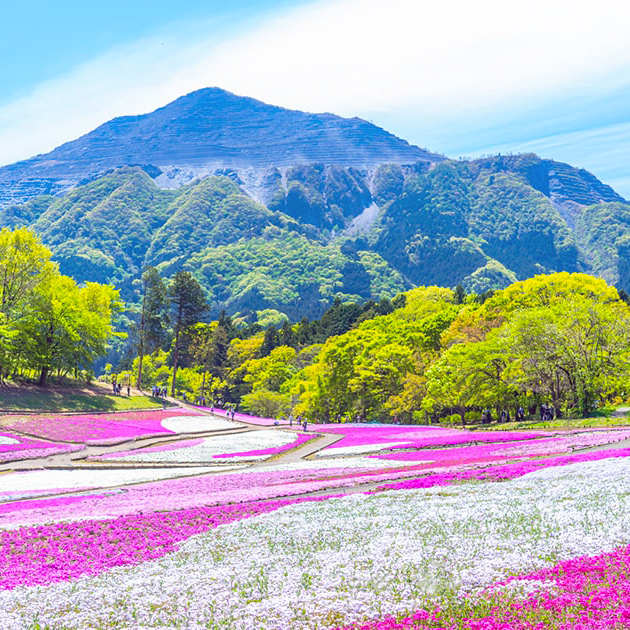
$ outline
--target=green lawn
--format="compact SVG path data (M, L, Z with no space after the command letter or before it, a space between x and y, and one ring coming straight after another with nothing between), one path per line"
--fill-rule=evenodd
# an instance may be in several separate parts
M0 388L0 410L21 411L33 410L67 412L76 411L114 411L136 409L150 409L159 408L163 405L161 399L143 395L121 396L115 396L108 392L108 388L101 387L97 385L89 387L82 386L74 387L48 387L44 388L28 385L11 385Z
M476 429L485 430L525 430L548 429L561 429L580 428L603 427L625 426L630 425L630 417L626 416L618 417L602 417L595 417L571 419L559 419L542 422L538 420L528 420L521 422L513 422L486 426L482 425L474 425Z

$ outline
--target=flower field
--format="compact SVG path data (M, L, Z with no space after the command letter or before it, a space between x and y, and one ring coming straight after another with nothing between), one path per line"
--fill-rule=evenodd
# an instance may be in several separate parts
M188 463L207 462L225 462L262 460L300 445L312 438L310 434L296 434L288 431L258 430L226 436L219 436L189 440L184 440L169 444L103 455L99 459L103 461L150 462Z
M62 415L51 416L37 415L5 416L0 419L0 428L50 440L98 445L114 444L136 438L184 433L209 431L236 428L235 424L227 420L199 414L191 415L191 411L182 412L178 410L126 412L108 414Z
M0 462L16 461L41 457L45 457L79 451L83 449L84 445L77 445L47 442L30 438L15 434L4 432L0 434Z
M255 422L242 423L235 416L234 425L251 430L208 437L174 437L169 443L115 453L105 444L98 458L107 468L19 471L0 475L0 611L3 628L137 628L334 629L388 630L417 628L493 630L558 628L624 628L630 623L630 430L620 429L534 433L471 432L412 426L315 425L311 434ZM171 411L155 422L172 433L224 419ZM82 434L77 424L57 430L57 435L94 435L86 424ZM5 433L0 448L14 446L19 434ZM104 416L98 426L120 421Z

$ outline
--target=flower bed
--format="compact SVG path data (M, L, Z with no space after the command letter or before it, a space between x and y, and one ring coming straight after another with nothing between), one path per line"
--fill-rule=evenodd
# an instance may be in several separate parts
M103 414L81 415L55 415L3 416L0 420L0 426L15 431L48 439L97 445L115 444L134 438L232 428L237 426L224 420L202 415L191 415L191 411L169 410L126 412Z
M127 516L101 521L83 521L78 523L23 527L16 530L0 532L0 561L4 568L0 578L0 591L23 585L47 584L71 579L83 575L96 575L113 567L140 563L158 558L177 549L179 542L223 524L269 512L294 503L325 500L329 497L279 500L275 501L212 507L152 514Z
M179 463L251 461L262 460L295 447L313 438L312 434L296 434L288 431L268 430L260 430L226 436L218 436L200 439L179 441L179 442L134 450L117 452L91 458L92 460L136 462L160 462Z
M22 525L61 521L83 520L97 516L102 519L143 512L170 510L176 505L180 510L204 506L272 499L330 489L347 488L363 483L378 483L418 473L415 465L402 466L395 462L381 462L364 458L349 458L341 463L337 460L328 462L308 461L279 465L265 469L260 468L225 472L220 474L202 475L184 479L172 479L126 487L123 492L103 496L85 495L78 501L69 502L43 499L0 504L0 527L7 528ZM186 474L187 468L182 468L182 474Z
M84 445L59 444L37 440L10 433L4 432L0 434L0 462L18 461L79 451L83 449Z
M493 432L469 431L422 426L386 425L325 424L327 425L316 425L318 431L328 434L337 434L343 436L341 440L323 450L318 456L324 457L373 452L392 449L421 449L469 445L477 443L497 443L517 441L528 441L538 438L547 437L551 434L539 432Z
M596 432L583 432L532 440L495 444L470 445L464 448L454 448L408 451L410 452L380 454L372 457L395 461L415 461L431 459L433 467L495 462L509 459L526 458L564 454L577 450L612 444L630 438L630 430L613 430Z
M28 497L98 489L154 481L176 477L191 476L225 469L225 467L187 467L185 468L127 469L109 469L37 470L16 472L0 475L0 501L5 502Z
M554 468L505 483L462 484L449 487L365 495L294 504L202 532L182 543L178 549L150 562L113 568L94 577L85 575L69 582L20 587L0 593L0 608L7 627L29 627L36 620L42 627L211 627L319 630L396 615L409 616L431 599L453 605L481 598L490 586L516 575L547 581L554 579L554 567L560 563L558 586L568 561L577 557L609 555L621 545L630 543L630 457L615 457ZM573 581L574 593L549 604L559 612L564 604L574 605L585 582ZM468 628L498 630L521 626L485 624L483 619ZM561 628L594 628L579 617ZM130 559L145 553L143 545L134 553L135 534L130 534ZM596 582L605 563L593 562L591 574ZM93 524L96 538L104 536L98 524ZM604 591L597 599L615 603ZM157 536L157 550L169 544ZM618 555L610 555L609 565L613 567ZM546 629L543 625L521 627ZM587 591L580 601L590 599ZM81 534L90 536L88 527Z

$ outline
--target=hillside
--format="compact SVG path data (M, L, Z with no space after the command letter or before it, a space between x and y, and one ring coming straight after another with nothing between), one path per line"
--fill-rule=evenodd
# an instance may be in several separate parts
M599 275L618 287L630 290L630 205L588 171L529 154L454 161L418 148L361 119L291 111L213 88L191 93L150 114L117 118L45 155L0 169L0 226L31 226L52 249L62 271L78 280L114 283L128 302L138 301L138 280L144 268L153 264L167 277L181 269L191 270L203 282L215 316L222 310L248 314L275 308L293 319L318 316L335 300L378 300L417 285L463 286L467 291L482 292L542 273L583 271ZM24 203L6 204L7 199L20 199Z
M230 313L277 309L294 319L319 316L337 296L344 300L381 299L416 285L464 286L467 291L481 292L541 273L587 271L630 291L630 270L627 251L630 247L630 205L589 173L531 155L461 162L448 160L430 167L424 162L409 166L386 164L373 171L317 164L296 166L275 180L275 194L266 206L252 199L237 181L224 176L210 176L173 190L162 190L142 168L123 168L78 187L62 197L39 197L23 205L4 208L0 213L2 225L31 225L53 250L62 272L82 281L114 282L128 301L137 301L137 281L146 265L156 265L166 277L183 268L195 273L206 289L215 316L224 308Z

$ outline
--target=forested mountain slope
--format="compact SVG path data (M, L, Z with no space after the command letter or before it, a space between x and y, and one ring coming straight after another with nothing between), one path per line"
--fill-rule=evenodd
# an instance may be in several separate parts
M113 282L128 302L139 300L139 279L146 266L157 266L166 277L181 269L193 271L204 285L214 314L278 309L293 319L319 316L337 296L344 300L380 299L417 285L462 286L469 291L481 292L544 272L581 271L597 274L619 287L630 291L630 205L588 171L528 154L456 162L414 146L363 120L288 110L212 88L191 93L152 113L115 119L50 153L0 169L0 226L31 226L51 248L62 272L80 281Z
M468 291L481 292L538 274L557 271L586 271L600 276L626 290L630 289L630 205L589 173L530 155L403 166L389 163L374 170L316 164L296 166L277 178L272 199L265 206L248 195L239 177L211 176L172 190L161 189L145 170L137 167L119 169L72 190L63 197L40 197L23 205L4 208L0 213L2 225L31 225L53 250L63 272L83 281L113 282L129 302L137 299L137 281L146 265L156 265L166 277L183 268L196 274L208 293L214 314L225 308L229 313L277 309L294 319L319 316L336 297L355 300L388 298L414 285L464 286Z

